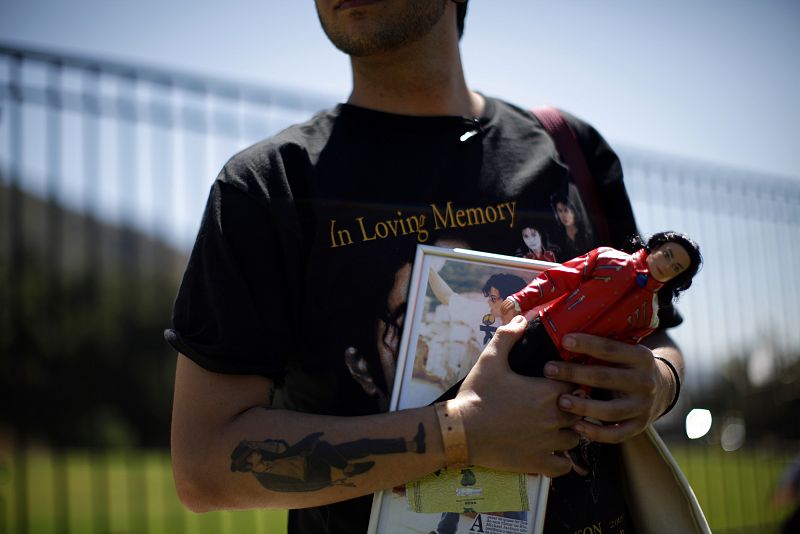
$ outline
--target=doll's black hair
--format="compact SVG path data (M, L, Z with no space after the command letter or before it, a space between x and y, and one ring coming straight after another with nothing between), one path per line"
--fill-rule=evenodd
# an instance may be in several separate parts
M646 242L638 235L630 238L623 250L631 253L644 248L649 253L666 243L675 243L682 246L688 253L690 260L690 264L687 269L666 283L659 291L659 296L668 296L670 301L677 299L680 293L692 286L692 280L700 269L703 261L699 246L695 241L683 233L672 231L654 233Z

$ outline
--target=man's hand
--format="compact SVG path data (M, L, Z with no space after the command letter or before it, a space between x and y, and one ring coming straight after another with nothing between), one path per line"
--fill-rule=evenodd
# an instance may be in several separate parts
M632 345L596 336L575 333L567 336L561 341L569 351L588 355L608 363L587 365L560 361L547 362L544 371L545 376L564 382L612 391L612 400L595 400L569 394L562 395L559 400L559 407L566 412L603 421L604 425L594 424L585 420L579 421L572 428L590 440L608 443L620 443L640 433L652 422L660 416L671 400L675 390L674 378L666 365L655 359L652 350L643 345Z
M508 324L499 328L462 385L455 400L460 401L471 459L474 464L496 469L558 476L568 473L572 465L568 459L552 453L570 449L578 444L579 436L572 428L581 418L561 410L557 406L558 398L572 390L572 385L540 378L527 377L513 373L508 363L508 352L524 331L527 321L521 316L517 316Z

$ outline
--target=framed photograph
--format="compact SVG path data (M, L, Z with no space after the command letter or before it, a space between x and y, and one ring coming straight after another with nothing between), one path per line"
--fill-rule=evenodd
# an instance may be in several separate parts
M418 245L409 290L407 308L390 405L390 411L428 405L437 399L451 386L467 374L501 322L500 305L506 296L522 288L553 263L465 250ZM550 479L543 476L497 472L475 467L457 470L442 470L401 487L375 494L369 526L370 534L421 533L504 533L525 534L541 531Z

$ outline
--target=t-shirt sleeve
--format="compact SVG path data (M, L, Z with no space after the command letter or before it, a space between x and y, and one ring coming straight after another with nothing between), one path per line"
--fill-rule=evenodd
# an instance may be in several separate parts
M611 241L610 246L621 249L629 238L639 233L637 228L633 211L623 178L623 171L620 159L600 133L589 124L562 110L567 121L574 130L596 185L600 203L607 218ZM660 298L661 304L659 308L659 324L661 328L669 328L681 324L683 320L680 314L668 299Z
M280 383L285 373L284 369L291 342L287 313L288 291L280 281L283 271L280 244L272 224L268 204L236 186L218 179L212 187L199 232L174 304L171 329L166 330L165 339L176 349L207 370L235 374L256 374L268 377Z

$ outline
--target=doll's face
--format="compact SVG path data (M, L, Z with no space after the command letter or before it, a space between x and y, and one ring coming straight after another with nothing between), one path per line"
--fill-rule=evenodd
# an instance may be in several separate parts
M655 249L647 256L646 261L650 275L659 282L664 283L672 279L684 271L690 266L691 260L688 253L684 247L676 243L668 242Z
M542 245L541 241L541 237L539 233L535 228L527 227L522 229L522 238L527 247L531 250L535 251L540 249Z

